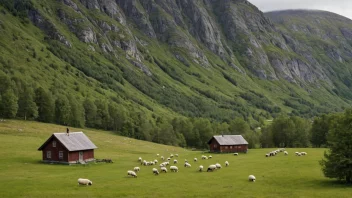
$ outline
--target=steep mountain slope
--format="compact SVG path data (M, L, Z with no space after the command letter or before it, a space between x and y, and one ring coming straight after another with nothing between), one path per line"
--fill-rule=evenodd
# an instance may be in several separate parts
M55 98L61 95L73 95L80 101L87 97L96 98L112 101L127 112L139 112L148 118L153 114L162 117L186 116L191 117L205 117L213 120L228 121L240 116L254 124L262 117L271 117L283 112L306 116L312 116L318 113L340 110L350 105L350 56L347 52L352 48L348 42L341 42L337 39L324 40L313 35L305 37L288 29L290 22L274 20L276 15L270 14L271 20L247 1L243 0L77 0L18 1L3 1L0 15L1 53L0 69L14 80L22 79L35 87L41 86L53 93ZM328 26L336 27L345 38L351 39L351 21L345 19L337 26L333 21ZM310 21L295 16L302 25L306 27ZM323 27L316 25L313 30L328 33ZM338 17L324 16L332 20L343 20Z

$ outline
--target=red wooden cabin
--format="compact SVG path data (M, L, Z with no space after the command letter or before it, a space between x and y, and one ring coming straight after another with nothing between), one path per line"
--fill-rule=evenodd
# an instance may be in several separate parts
M94 149L97 148L83 132L70 132L69 134L65 133L54 133L38 150L42 150L42 158L44 162L55 163L62 163L69 164L83 162L94 161Z
M248 142L241 136L243 135L220 135L216 136L213 136L208 142L208 143L210 147L210 152L218 152L222 153L237 152L247 152L248 148Z

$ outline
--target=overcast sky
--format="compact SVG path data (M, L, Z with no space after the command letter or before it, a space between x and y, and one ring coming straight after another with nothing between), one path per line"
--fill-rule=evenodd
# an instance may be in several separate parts
M277 10L296 9L312 9L323 10L333 12L342 15L351 19L352 19L352 0L247 0L256 6L262 11L265 12Z

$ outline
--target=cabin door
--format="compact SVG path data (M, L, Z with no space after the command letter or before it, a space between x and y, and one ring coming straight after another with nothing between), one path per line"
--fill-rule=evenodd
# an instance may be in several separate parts
M83 161L83 151L80 151L79 154L79 161Z

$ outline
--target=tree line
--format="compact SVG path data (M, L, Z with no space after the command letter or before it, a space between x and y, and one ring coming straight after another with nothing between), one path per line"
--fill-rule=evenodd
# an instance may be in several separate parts
M5 73L0 71L0 118L17 118L27 120L34 120L49 123L56 123L61 125L77 127L88 127L113 131L120 135L153 142L184 147L204 148L208 148L207 142L213 135L230 134L243 135L249 144L249 148L288 147L327 147L327 141L326 137L331 123L336 118L336 114L323 115L312 120L302 118L294 116L281 115L274 119L271 124L266 124L261 120L261 129L256 129L257 126L251 126L246 122L244 117L237 117L232 120L224 122L213 121L208 118L180 117L169 117L146 113L142 110L129 106L125 106L114 101L110 100L88 97L84 98L62 92L55 91L55 88L47 90L42 87L36 87L20 79L16 78L10 79Z

